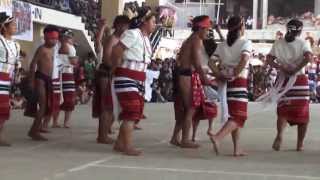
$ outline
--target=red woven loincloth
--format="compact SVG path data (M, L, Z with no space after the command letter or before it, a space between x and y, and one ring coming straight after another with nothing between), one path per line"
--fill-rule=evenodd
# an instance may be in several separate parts
M193 117L193 121L200 120L214 119L217 115L217 107L215 103L211 102L206 102L205 99L206 99L203 88L201 80L199 74L195 72L193 72L191 78L192 92L192 107L196 109L196 111ZM178 120L184 118L185 110L182 100L179 94L175 93L174 101L175 119Z

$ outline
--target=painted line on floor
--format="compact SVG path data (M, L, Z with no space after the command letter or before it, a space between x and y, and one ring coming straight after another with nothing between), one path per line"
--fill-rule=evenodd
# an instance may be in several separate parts
M242 172L222 171L201 170L185 169L165 168L163 168L145 167L135 166L128 166L110 165L106 165L96 164L91 166L96 167L102 168L119 169L126 169L146 171L150 171L167 172L186 173L195 173L214 174L227 175L242 176L246 176L265 177L286 178L300 179L313 180L320 180L320 177L310 176L297 176L285 174L274 174L258 173Z
M99 160L95 161L92 161L88 163L81 165L71 169L67 170L67 172L75 172L83 170L93 166L97 166L102 163L112 160L115 157L113 156Z

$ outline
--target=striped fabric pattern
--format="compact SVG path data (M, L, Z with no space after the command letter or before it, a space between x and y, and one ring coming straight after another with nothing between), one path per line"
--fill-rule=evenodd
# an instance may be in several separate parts
M119 120L139 121L139 120L144 118L143 112L144 106L144 90L145 72L137 71L132 70L124 68L117 68L115 73L114 82L114 87L119 103L121 107L121 111L119 115Z
M141 95L145 94L144 93L144 86L143 84L144 82L133 79L126 77L115 77L115 87L116 93L127 92L137 92Z
M241 77L227 83L227 100L230 118L230 119L234 121L241 127L243 127L247 118L247 110L248 98L247 79L245 78L241 78Z
M74 75L75 74L67 73L62 73L62 84L63 98L63 102L61 106L61 110L68 111L73 111L75 106L76 90Z
M63 73L62 76L62 82L63 92L74 92L76 89L74 77L74 74L68 73Z
M248 102L248 91L246 87L240 87L238 88L228 88L227 93L228 100L232 100L244 102Z
M291 125L295 125L304 124L309 122L309 94L308 77L305 75L299 75L295 83L291 89L282 97L281 97L279 102L278 104L277 113L280 118L285 118L288 122Z
M5 121L9 119L10 113L10 97L9 97L11 81L10 80L10 75L11 74L7 73L0 72L0 124L1 124Z
M60 79L53 79L52 82L52 91L53 89L52 98L52 112L54 113L59 112L60 108L61 90L61 84Z

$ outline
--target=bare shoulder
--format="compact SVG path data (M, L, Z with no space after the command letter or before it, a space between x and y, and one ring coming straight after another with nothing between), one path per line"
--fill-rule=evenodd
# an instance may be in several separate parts
M46 53L47 52L47 48L43 45L42 45L38 47L36 51L35 56L40 56Z
M192 42L193 47L198 47L198 48L202 46L203 46L202 40L198 38L194 38L193 37Z

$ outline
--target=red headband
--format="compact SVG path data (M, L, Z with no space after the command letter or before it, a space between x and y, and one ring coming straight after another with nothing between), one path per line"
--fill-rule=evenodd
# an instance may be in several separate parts
M55 31L51 31L53 32L48 32L44 34L45 38L50 39L59 39L59 32Z
M212 22L208 16L207 18L206 18L203 20L199 22L193 24L194 27L207 28L213 27L212 26Z

